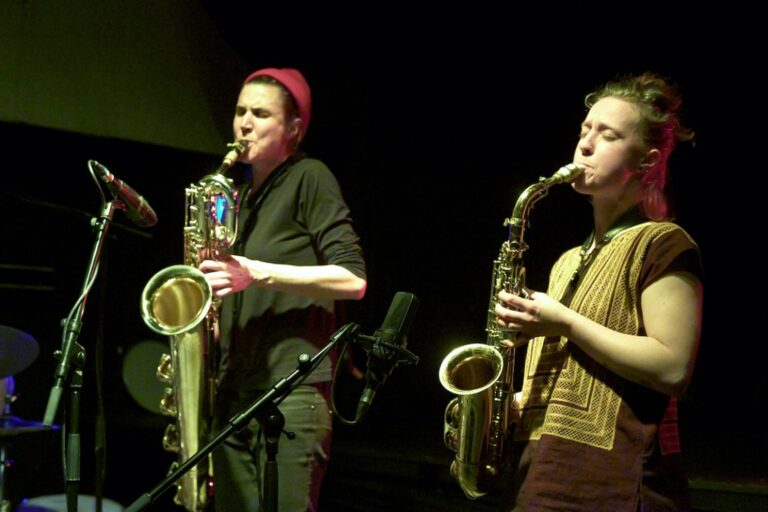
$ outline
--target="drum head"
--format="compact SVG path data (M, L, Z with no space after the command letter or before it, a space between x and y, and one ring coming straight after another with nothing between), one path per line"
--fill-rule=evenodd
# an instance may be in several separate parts
M143 408L153 413L161 414L160 403L166 385L159 381L156 372L161 356L170 352L167 344L152 340L144 340L137 343L128 349L123 360L122 373L123 381L131 397Z

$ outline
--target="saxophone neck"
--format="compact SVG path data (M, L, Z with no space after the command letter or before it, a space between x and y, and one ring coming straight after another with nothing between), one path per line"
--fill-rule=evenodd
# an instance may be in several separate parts
M541 178L538 182L527 187L519 196L514 206L512 215L504 220L504 226L509 228L509 235L508 240L511 247L522 249L525 245L523 241L524 232L527 225L530 208L540 199L546 195L550 184L547 179Z
M511 216L504 221L504 226L510 226L510 240L522 242L523 232L525 228L528 216L528 212L533 205L547 194L548 190L551 186L563 183L569 183L575 180L585 169L584 165L572 163L559 168L553 175L548 178L541 177L537 182L529 186L521 193L516 202Z

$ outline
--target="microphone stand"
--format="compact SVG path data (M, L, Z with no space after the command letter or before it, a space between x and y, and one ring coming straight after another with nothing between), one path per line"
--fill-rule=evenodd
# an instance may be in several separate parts
M344 326L331 336L328 344L314 356L310 358L306 353L299 356L297 367L292 373L276 382L270 389L266 391L244 411L237 414L229 420L228 425L210 441L166 477L162 482L139 498L127 508L124 512L136 512L142 510L157 499L165 491L179 480L181 476L193 467L230 436L245 427L251 419L257 419L263 427L265 433L267 458L264 482L265 512L277 512L277 499L278 481L276 457L279 438L286 420L276 406L297 387L313 372L325 356L339 343L350 337L355 337L359 329L357 324L352 323Z
M63 327L65 332L62 348L53 354L59 361L55 374L55 383L50 392L43 422L45 426L52 426L64 388L68 389L68 395L65 401L66 435L65 441L64 462L67 512L77 512L80 477L80 427L79 422L80 398L85 360L85 349L77 341L81 328L87 297L97 275L101 253L109 226L116 209L122 208L123 204L117 200L103 203L100 215L91 221L96 233L96 238L80 297L77 304L67 318Z

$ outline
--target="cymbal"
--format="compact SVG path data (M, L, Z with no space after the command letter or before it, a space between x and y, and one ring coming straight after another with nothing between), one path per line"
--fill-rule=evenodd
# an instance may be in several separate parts
M26 433L46 431L53 430L57 430L59 427L55 425L49 426L39 422L30 421L24 420L14 416L4 416L0 418L0 437L15 435Z
M16 374L27 368L37 357L39 352L39 348L37 343L31 335L10 327L0 325L0 378L4 378L8 376Z

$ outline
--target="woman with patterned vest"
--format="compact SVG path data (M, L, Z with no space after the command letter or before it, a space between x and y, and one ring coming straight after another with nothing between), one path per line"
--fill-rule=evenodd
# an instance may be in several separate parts
M664 80L650 73L609 82L586 97L587 112L573 159L586 170L571 184L576 192L588 196L593 208L594 229L583 245L564 252L552 269L547 293L530 291L526 298L501 291L496 309L499 325L521 333L513 344L528 342L523 389L516 399L518 418L513 449L519 454L519 463L505 491L504 510L635 511L675 511L689 509L687 482L682 470L677 425L676 397L685 390L693 369L700 333L703 290L698 246L684 230L669 220L664 192L668 159L678 140L690 140L693 134L681 126L677 113L681 103L678 93Z

